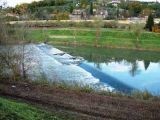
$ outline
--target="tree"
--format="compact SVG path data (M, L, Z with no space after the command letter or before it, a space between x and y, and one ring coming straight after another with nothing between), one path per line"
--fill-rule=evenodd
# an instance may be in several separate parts
M26 56L27 54L25 48L26 46L25 41L26 43L27 30L25 29L26 25L24 22L24 26L16 28L16 27L8 25L3 17L6 14L1 12L0 10L0 36L1 40L0 47L0 80L3 78L10 78L10 80L16 80L25 79L26 77L26 72L29 68L30 64L28 65L25 64L26 59L27 61ZM29 61L31 61L30 59Z
M94 20L95 33L96 37L95 35L95 41L94 46L97 47L98 47L98 42L100 38L101 34L101 29L104 24L102 19L100 18L95 17Z
M148 31L152 31L152 27L154 26L154 19L151 13L148 17L147 21L146 22L145 29L150 30Z
M72 13L74 8L72 4L69 6L69 12Z
M80 0L80 7L82 8L86 8L88 4L88 0Z
M28 4L23 4L19 5L15 5L17 6L13 9L13 12L19 15L22 15L26 13L28 9Z
M145 16L143 17L148 16L152 13L152 10L149 8L145 8L144 10L143 8L142 16Z
M18 39L14 39L15 37L14 35L15 31L13 27L12 29L6 24L5 23L5 19L4 21L1 17L0 20L0 35L1 39L0 54L0 63L1 61L0 69L0 73L1 71L0 76L1 78L0 79L5 78L11 77L12 80L16 80L20 78L20 68L19 66L21 62L20 63L20 58L21 58L17 51L18 51L19 47L18 46L16 50L13 46L13 45L16 41Z
M90 15L93 15L93 2L91 2L90 5Z
M141 3L136 1L129 4L129 9L131 16L138 17L142 10L142 5L140 4Z
M150 61L146 60L148 61L144 61L144 65L146 71L147 70L150 64Z
M129 74L130 73L132 77L134 77L140 73L141 71L139 69L138 63L136 61L132 61L134 62L131 62L131 69L129 70Z
M137 24L133 24L131 25L131 29L133 34L136 38L137 39L133 39L133 43L137 49L138 48L140 47L141 40L140 42L140 37L143 29L143 25L139 23L135 23Z
M50 16L49 15L48 11L44 9L45 10L41 9L39 10L35 13L35 17L42 20L48 20Z

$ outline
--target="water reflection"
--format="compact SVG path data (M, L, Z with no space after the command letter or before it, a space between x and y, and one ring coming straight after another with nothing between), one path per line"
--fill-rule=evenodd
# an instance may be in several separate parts
M118 62L114 61L106 63L100 63L96 64L93 62L86 61L81 64L80 66L89 72L93 74L92 75L98 78L105 84L105 83L108 84L116 89L124 92L125 91L130 91L134 89L143 90L147 89L148 90L153 93L157 93L157 91L160 91L160 67L158 63L154 63L150 62L150 65L148 65L146 70L145 61L135 61L131 63L126 61L127 60L122 60L124 61Z
M147 70L150 64L150 61L144 61L144 66L146 71Z
M140 67L138 66L138 62L136 61L135 61L131 63L131 70L130 68L129 72L131 75L133 77L139 74L140 74L141 70L137 67Z
M76 48L72 49L72 47L59 47L59 48L76 56L81 56L85 58L87 60L80 66L84 69L88 71L101 80L104 84L108 84L112 86L116 89L119 90L124 91L128 90L129 91L134 89L143 90L147 89L149 91L155 94L160 94L160 53L158 52L144 52L140 51L109 49L105 49L85 48L84 47Z

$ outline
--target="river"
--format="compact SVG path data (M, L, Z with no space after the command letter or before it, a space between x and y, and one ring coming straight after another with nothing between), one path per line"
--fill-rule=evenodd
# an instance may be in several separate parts
M85 47L61 46L55 46L58 48L62 50L67 52L72 55L80 56L84 57L85 61L82 62L79 66L90 73L96 78L99 79L101 83L106 84L110 86L119 91L126 92L130 92L134 90L138 90L142 91L146 90L156 95L160 95L160 52L139 51L131 50L112 49L100 48Z

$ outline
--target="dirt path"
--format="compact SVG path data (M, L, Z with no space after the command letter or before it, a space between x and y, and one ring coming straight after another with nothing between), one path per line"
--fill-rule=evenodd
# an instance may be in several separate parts
M16 83L16 85L10 84L1 83L0 86L0 93L1 95L10 96L15 98L19 98L33 103L40 104L51 109L54 109L62 111L65 113L70 113L75 116L77 116L76 120L78 119L99 120L104 120L108 119L115 120L160 120L160 102L143 101L130 99L114 97L104 96L92 93L86 93L75 91L60 89L46 86L34 85L27 83Z

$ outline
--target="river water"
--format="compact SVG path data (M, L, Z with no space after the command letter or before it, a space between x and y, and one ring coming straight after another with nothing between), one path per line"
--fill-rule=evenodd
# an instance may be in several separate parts
M85 61L82 62L79 66L90 73L96 78L100 80L101 83L106 84L112 87L116 90L126 92L130 92L134 90L138 90L142 91L146 90L156 95L160 95L160 52L151 52L145 51L147 52L129 50L113 49L94 48L78 47L74 47L58 46L56 47L67 52L71 54L72 55L76 55L84 57Z
M109 90L113 91L114 90L121 91L126 93L130 93L134 90L139 90L141 91L146 90L156 95L160 95L160 52L151 52L145 51L147 52L129 50L98 48L81 47L65 46L54 46L43 44L34 45L36 44L31 44L29 45L25 45L26 56L25 57L25 63L26 67L29 67L27 73L30 79L37 80L47 80L51 82L57 81L60 82L64 82L70 84L88 85L96 89L105 90ZM14 46L17 51L22 51L17 46Z
M31 64L32 64L28 70L27 73L30 78L30 79L37 80L47 80L51 82L64 82L68 84L75 84L80 86L84 86L86 85L92 87L96 89L103 90L110 90L110 91L114 90L114 88L107 84L105 84L102 82L101 82L99 78L95 77L88 71L87 71L80 66L79 65L85 60L81 57L71 56L71 55L54 47L50 45L42 44L34 45L36 44L32 44L30 45L26 45L25 47L26 51L30 51L28 55L25 57L27 66ZM29 61L26 60L29 59Z

